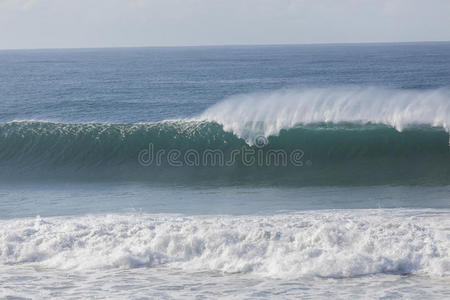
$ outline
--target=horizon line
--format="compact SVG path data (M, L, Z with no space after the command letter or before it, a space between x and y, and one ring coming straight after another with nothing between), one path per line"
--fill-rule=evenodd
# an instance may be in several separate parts
M450 40L423 40L421 41L402 41L394 42L390 41L376 42L328 42L306 43L275 43L247 44L210 44L188 45L158 45L148 46L144 45L140 46L97 46L89 47L91 46L83 47L53 47L31 48L0 48L0 51L21 51L44 50L67 50L112 49L128 49L151 48L185 48L230 47L261 47L268 46L266 47L277 46L303 46L326 45L351 45L374 44L372 45L381 44L408 44L431 43L449 43Z

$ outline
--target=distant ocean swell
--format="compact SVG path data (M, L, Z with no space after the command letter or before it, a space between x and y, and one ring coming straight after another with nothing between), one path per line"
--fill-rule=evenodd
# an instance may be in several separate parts
M25 265L43 268L72 269L99 269L153 267L181 268L187 271L211 271L229 273L250 273L258 276L278 278L319 277L353 277L380 273L397 274L416 274L430 276L450 276L449 238L450 216L448 211L416 210L379 210L356 211L315 211L267 216L192 216L170 215L135 215L119 214L102 216L56 217L0 221L0 265Z
M449 138L450 98L447 90L421 91L393 91L370 88L362 89L340 89L280 91L269 94L253 94L228 99L212 107L196 118L189 120L167 121L143 124L57 123L34 121L17 121L0 124L0 176L5 178L46 177L81 177L146 179L177 178L183 180L218 179L227 181L231 178L247 181L272 182L291 184L382 184L386 183L435 184L450 184L450 155ZM203 158L207 151L222 156L215 162Z

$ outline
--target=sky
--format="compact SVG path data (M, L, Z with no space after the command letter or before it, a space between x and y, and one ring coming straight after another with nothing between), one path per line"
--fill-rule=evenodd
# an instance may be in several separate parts
M450 0L0 0L0 49L112 47L223 45L332 43L385 42L450 41Z

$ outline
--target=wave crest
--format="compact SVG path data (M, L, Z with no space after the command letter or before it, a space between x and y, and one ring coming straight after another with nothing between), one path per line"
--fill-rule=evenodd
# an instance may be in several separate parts
M374 87L335 87L298 90L283 90L267 93L260 93L240 95L229 98L213 106L200 115L197 119L215 122L223 125L224 130L232 132L251 143L257 135L278 135L282 129L288 129L300 124L302 125L318 123L340 123L344 122L362 124L370 123L387 125L395 128L400 131L412 125L424 124L435 127L443 127L448 133L450 126L450 90L446 89L426 90L392 90Z

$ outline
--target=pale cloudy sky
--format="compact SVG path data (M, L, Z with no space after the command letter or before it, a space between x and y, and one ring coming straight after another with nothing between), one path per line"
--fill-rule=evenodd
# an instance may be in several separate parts
M450 40L450 0L0 0L0 49L13 48L48 48L138 46L205 45L243 44L285 44L308 43L433 41Z

